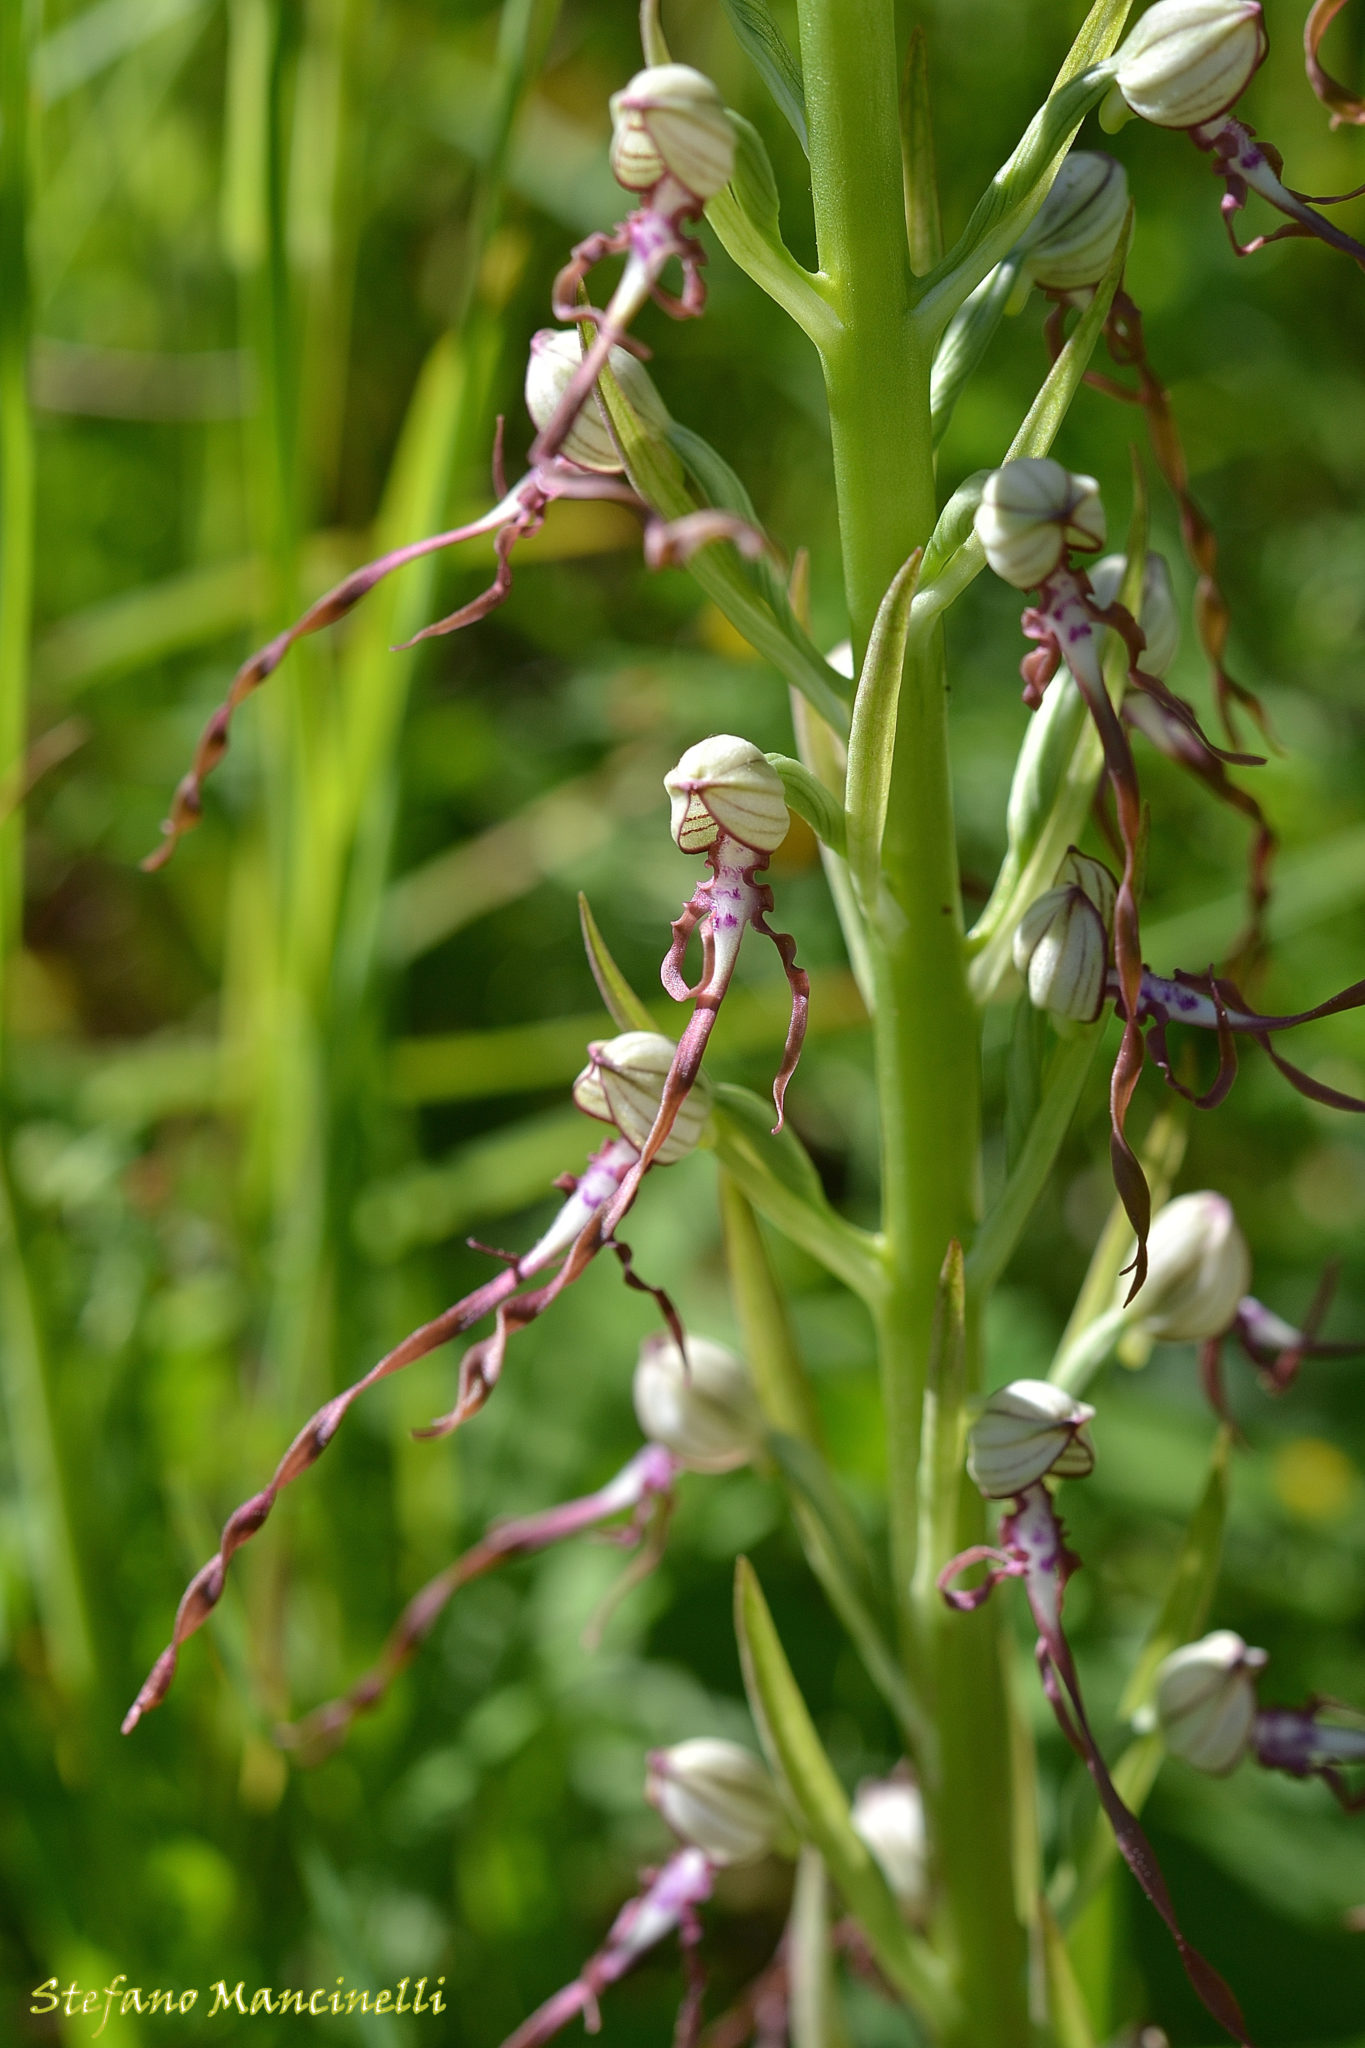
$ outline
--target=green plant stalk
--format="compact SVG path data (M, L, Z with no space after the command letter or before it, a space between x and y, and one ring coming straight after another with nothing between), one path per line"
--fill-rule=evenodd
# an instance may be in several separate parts
M939 1272L950 1237L971 1241L978 1210L980 1105L977 1019L966 985L950 787L941 637L933 631L914 640L902 686L879 906L870 931L876 1006L874 1033L882 1140L883 1226L889 1281L877 1313L891 1498L893 1569L908 1650L916 1641L912 1606L921 1418ZM936 519L926 341L913 320L914 288L906 236L892 0L800 0L798 12L810 134L812 187L820 267L839 328L822 349L847 593L856 663L860 666L879 603L901 565L928 540ZM953 1959L963 2014L944 2038L961 2048L1023 2048L1028 2039L1023 1939L1013 1900L1007 1725L993 1619L988 1612L933 1632L940 1765L929 1788L945 1897L942 1934ZM968 1357L969 1391L980 1368Z
M34 436L28 391L31 280L29 253L32 60L41 15L37 0L13 0L0 10L0 1060L7 1075L11 964L22 943L23 871L23 796L34 570L35 510ZM30 1572L51 1671L59 1689L72 1691L90 1681L93 1657L62 1468L62 1444L53 1409L43 1342L5 1161L0 1159L0 1393L30 1559Z
M30 299L28 212L30 173L30 57L37 33L38 8L34 0L10 0L0 19L0 792L0 971L4 977L3 995L8 998L8 962L21 939L22 875L22 767L25 744L34 562L34 444L28 393Z

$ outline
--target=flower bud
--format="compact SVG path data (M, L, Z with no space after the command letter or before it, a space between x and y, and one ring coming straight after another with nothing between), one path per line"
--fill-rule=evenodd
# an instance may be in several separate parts
M1025 457L1014 460L988 475L973 523L991 568L1005 581L1023 590L1036 588L1062 563L1068 548L1096 549L1104 543L1105 519L1096 479L1070 473L1053 459Z
M670 830L681 851L692 854L710 848L722 834L757 852L769 853L782 844L790 823L782 780L758 748L735 735L714 735L688 749L663 781L671 802Z
M1015 930L1012 949L1015 965L1026 980L1029 997L1034 1007L1074 1021L1095 1021L1104 1003L1117 884L1104 864L1070 848L1058 872L1056 884L1028 907Z
M908 1775L898 1772L885 1779L865 1779L859 1784L851 1808L852 1825L872 1854L907 1919L919 1919L928 1903L927 1841L923 1800L918 1786Z
M761 1761L741 1745L720 1738L695 1738L650 1754L645 1795L680 1841L699 1848L713 1866L750 1864L779 1849L789 1849L792 1834L776 1786Z
M1050 1382L1023 1378L991 1394L970 1432L968 1472L986 1498L1012 1498L1049 1474L1058 1477L1084 1477L1094 1468L1094 1449L1086 1429L1096 1410Z
M663 1445L692 1470L718 1474L747 1463L763 1445L764 1425L746 1363L731 1350L707 1338L688 1334L685 1359L671 1335L661 1331L648 1335L641 1345L633 1382L633 1404L641 1429L647 1440Z
M670 63L641 70L609 103L614 129L610 160L613 173L627 192L651 193L667 175L697 200L699 207L728 185L733 171L736 146L734 125L713 82L691 67Z
M1116 54L1113 65L1116 88L1131 112L1163 128L1188 129L1213 119L1233 106L1267 54L1268 43L1259 0L1159 0L1143 14Z
M1025 272L1030 281L1047 291L1068 292L1095 285L1103 277L1121 232L1129 203L1125 169L1116 159L1098 152L1074 151L1063 160L1047 198L1024 239Z
M1169 670L1178 651L1181 631L1180 617L1167 563L1161 554L1149 551L1146 556L1138 621L1147 643L1141 660L1144 671L1160 678ZM1088 573L1097 605L1107 607L1118 599L1127 566L1126 557L1119 553L1104 556Z
M1218 1776L1230 1772L1248 1748L1257 1712L1255 1676L1268 1662L1265 1651L1249 1647L1233 1630L1218 1630L1168 1656L1157 1669L1155 1698L1156 1718L1168 1750L1195 1768Z
M573 1101L585 1114L615 1125L622 1137L638 1148L643 1146L655 1121L676 1048L672 1040L658 1033L631 1030L605 1042L589 1044L589 1063L573 1084ZM676 1162L697 1146L710 1112L710 1088L703 1075L698 1077L678 1110L674 1125L655 1158L662 1165Z
M1141 1330L1156 1340L1202 1342L1228 1330L1251 1283L1251 1257L1230 1203L1216 1192L1205 1190L1183 1195L1161 1209L1153 1221L1148 1239L1148 1270L1145 1283L1131 1305L1131 1318Z
M571 330L545 328L533 334L524 387L526 408L539 431L548 426L583 359L577 335ZM595 391L582 407L562 445L561 453L582 468L602 473L619 473L623 466ZM660 394L640 362L624 348L614 347L609 350L609 367L635 412L647 423L663 432L671 421Z

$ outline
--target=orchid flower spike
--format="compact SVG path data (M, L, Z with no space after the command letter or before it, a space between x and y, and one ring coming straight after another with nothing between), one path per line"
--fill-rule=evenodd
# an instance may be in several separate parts
M591 1156L581 1176L566 1175L556 1184L567 1197L556 1218L533 1247L521 1255L502 1254L504 1271L414 1331L356 1381L321 1407L297 1434L267 1485L236 1509L224 1526L217 1551L191 1580L177 1608L171 1641L156 1661L122 1724L125 1734L163 1700L173 1680L182 1643L202 1626L221 1598L230 1559L266 1522L280 1492L318 1461L353 1404L373 1385L444 1345L493 1313L495 1331L466 1351L459 1368L457 1401L451 1412L416 1435L445 1436L483 1407L500 1374L510 1336L536 1319L584 1271L599 1251L610 1247L619 1259L628 1285L653 1296L678 1346L685 1338L668 1295L635 1276L630 1249L605 1224L607 1209L636 1165L674 1055L674 1043L658 1034L632 1033L590 1049L590 1063L575 1085L575 1099L588 1115L611 1122L619 1111L618 1132ZM710 1102L704 1082L674 1133L668 1159L680 1158L699 1141ZM518 1294L524 1282L548 1271L552 1276L537 1287Z
M1020 937L1021 969L1032 978L1035 947L1040 946L1037 1000L1077 1019L1093 1011L1093 959L1099 956L1099 923L1113 939L1113 966L1107 972L1105 994L1114 998L1125 1029L1110 1082L1111 1164L1116 1186L1136 1234L1133 1295L1144 1277L1151 1201L1145 1177L1126 1137L1126 1117L1144 1061L1147 971L1142 963L1137 901L1138 855L1143 826L1139 780L1124 721L1154 726L1165 749L1193 763L1202 777L1264 824L1258 805L1228 784L1223 763L1257 765L1259 757L1224 752L1207 738L1192 707L1147 666L1145 629L1117 599L1101 602L1087 573L1070 561L1071 548L1095 549L1104 542L1104 516L1094 479L1071 475L1050 459L1012 461L988 477L974 523L989 564L1014 587L1037 590L1037 601L1022 614L1022 631L1039 645L1022 663L1025 702L1035 709L1059 666L1067 665L1098 734L1115 807L1125 862L1112 905L1090 898L1098 923L1075 896L1043 904ZM1106 628L1116 631L1126 652L1128 691L1121 716L1108 691L1101 662ZM1160 1065L1165 1050L1159 1035L1150 1042ZM1169 641L1167 622L1158 615L1155 623ZM1140 699L1149 718L1133 711Z
M1161 127L1186 130L1199 148L1209 153L1227 188L1220 207L1233 249L1243 256L1284 237L1314 237L1344 251L1365 268L1365 246L1339 230L1315 208L1357 196L1353 193L1313 197L1288 188L1282 180L1283 162L1277 149L1256 140L1255 131L1230 112L1267 54L1268 41L1259 0L1159 0L1139 20L1110 62L1115 82L1101 110L1101 122L1112 129L1133 113ZM1236 217L1254 192L1287 217L1287 225L1244 244L1237 238Z
M992 1394L970 1433L969 1471L986 1498L1010 1499L1011 1505L1001 1518L997 1546L975 1545L949 1561L938 1574L938 1587L949 1607L967 1613L983 1604L1002 1580L1021 1579L1038 1634L1036 1656L1044 1690L1061 1730L1090 1773L1121 1853L1172 1936L1191 1984L1210 2013L1245 2048L1251 2043L1236 1999L1223 1978L1184 1937L1158 1860L1140 1824L1117 1790L1089 1722L1072 1653L1062 1620L1065 1587L1081 1561L1069 1550L1048 1481L1090 1473L1094 1455L1086 1431L1094 1411L1052 1383L1023 1380ZM980 1563L988 1567L983 1583L962 1591L954 1583L963 1572Z

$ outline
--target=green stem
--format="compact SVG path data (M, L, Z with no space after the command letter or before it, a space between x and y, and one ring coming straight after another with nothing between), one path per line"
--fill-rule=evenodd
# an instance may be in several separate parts
M966 984L948 758L945 683L940 635L915 636L902 687L883 860L884 885L870 932L875 990L875 1046L882 1136L883 1226L890 1281L877 1309L891 1502L893 1567L907 1645L915 1640L911 1591L915 1563L920 1428L939 1271L951 1237L970 1242L977 1221L980 1121L978 1024ZM798 0L818 254L839 331L822 349L852 638L859 666L882 598L900 566L930 537L936 518L925 323L913 319L914 291L905 231L893 0ZM934 1631L941 1765L930 1788L946 1900L942 1932L954 1962L963 2013L943 2036L959 2048L1022 2048L1028 2038L1022 1937L1013 1900L1007 1727L993 1619L988 1612ZM968 1347L968 1390L981 1372Z

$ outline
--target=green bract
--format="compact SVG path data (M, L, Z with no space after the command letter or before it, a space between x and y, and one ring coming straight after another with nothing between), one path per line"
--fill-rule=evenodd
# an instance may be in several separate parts
M1146 555L1138 622L1147 642L1142 657L1142 668L1159 678L1164 676L1174 661L1180 645L1181 627L1179 611L1165 557L1150 549ZM1120 554L1106 555L1088 571L1096 603L1106 607L1118 599L1126 569L1126 558Z

